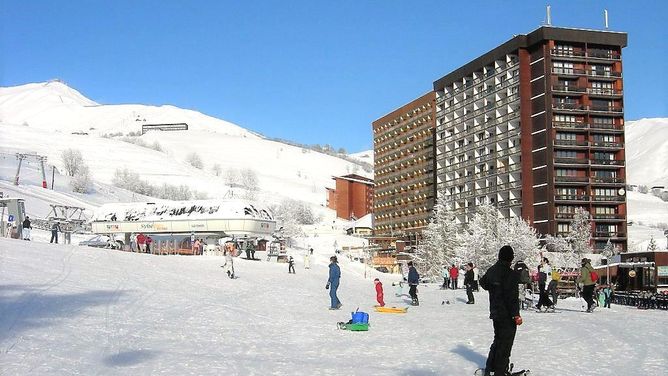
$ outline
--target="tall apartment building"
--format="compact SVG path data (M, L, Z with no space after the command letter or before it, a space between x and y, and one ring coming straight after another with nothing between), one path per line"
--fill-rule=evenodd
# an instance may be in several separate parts
M430 92L373 122L374 162L374 235L381 237L403 239L410 243L415 241L416 236L420 236L422 230L428 223L434 203L435 191L434 178L435 92Z
M626 250L626 218L623 91L621 51L628 41L626 33L561 28L544 26L526 35L519 35L434 82L436 98L436 164L435 177L438 193L450 197L462 223L467 222L479 204L486 202L496 205L504 217L524 217L542 234L567 234L576 208L583 207L591 213L595 248L603 248L609 239L619 249ZM376 168L384 171L382 156L377 156ZM385 209L385 215L393 215L400 207Z

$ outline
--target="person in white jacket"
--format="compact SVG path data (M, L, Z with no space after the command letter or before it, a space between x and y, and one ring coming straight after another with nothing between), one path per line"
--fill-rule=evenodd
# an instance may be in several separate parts
M444 265L442 271L442 276L444 281L442 286L441 289L447 289L450 283L449 281L450 273L449 275L449 270L447 265Z

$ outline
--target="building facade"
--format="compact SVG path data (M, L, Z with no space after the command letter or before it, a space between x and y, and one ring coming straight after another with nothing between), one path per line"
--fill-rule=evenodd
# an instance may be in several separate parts
M374 162L374 232L375 236L403 239L413 243L427 224L435 201L434 168L435 114L435 92L430 92L373 122Z
M494 204L505 218L522 217L543 234L566 235L570 230L570 223L578 206L584 208L591 214L593 246L601 250L609 239L619 251L627 250L625 175L622 50L627 44L626 33L543 26L526 35L519 35L434 82L433 91L373 122L376 188L374 202L376 235L389 235L397 231L420 231L427 224L437 195L444 195L451 201L461 223L468 223L479 204Z
M584 207L592 216L593 247L602 249L609 239L619 250L626 250L626 217L623 94L621 52L627 40L626 33L558 28L545 26L527 35L520 35L433 83L437 98L436 178L438 193L450 197L462 223L468 222L477 205L487 202L497 206L504 217L521 217L527 220L542 234L567 235L577 207Z
M334 177L335 183L335 189L327 188L327 206L336 211L338 218L349 220L355 220L363 217L373 211L373 203L374 181L359 175L353 174L338 177Z

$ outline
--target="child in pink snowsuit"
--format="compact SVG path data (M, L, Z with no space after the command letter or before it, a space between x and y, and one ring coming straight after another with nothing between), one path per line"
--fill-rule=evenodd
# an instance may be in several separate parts
M378 278L377 277L374 281L375 284L376 294L377 301L380 307L384 307L385 303L384 302L384 297L382 284Z

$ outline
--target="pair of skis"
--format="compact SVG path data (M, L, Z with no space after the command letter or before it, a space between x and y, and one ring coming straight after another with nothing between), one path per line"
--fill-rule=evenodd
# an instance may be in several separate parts
M512 376L531 376L531 374L530 370L522 370L514 372L513 371L514 365L512 362L509 367L509 371L508 374ZM486 370L482 368L478 368L474 373L474 376L484 376L488 375L486 372Z

